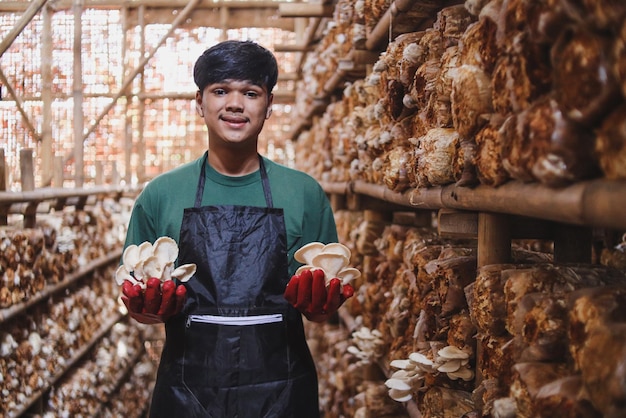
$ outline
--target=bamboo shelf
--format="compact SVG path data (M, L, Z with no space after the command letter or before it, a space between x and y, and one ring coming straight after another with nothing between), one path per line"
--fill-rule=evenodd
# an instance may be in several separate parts
M430 210L449 209L517 215L575 225L617 229L626 229L626 182L599 179L576 183L562 188L550 188L537 183L524 183L512 181L496 188L484 186L478 186L473 188L450 185L425 189L414 189L401 193L394 192L382 185L370 184L360 180L344 183L335 183L321 182L326 193L344 195L348 198L361 195L370 197L381 201L416 210Z
M97 269L119 261L123 251L119 249L102 258L91 261L85 267L74 273L71 273L60 282L56 284L48 286L41 292L25 301L0 310L0 324L7 321L55 294L60 292L67 288L74 283L83 278Z

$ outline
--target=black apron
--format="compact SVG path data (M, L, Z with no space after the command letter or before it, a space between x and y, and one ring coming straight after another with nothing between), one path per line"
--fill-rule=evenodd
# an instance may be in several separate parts
M283 209L273 207L271 193L263 159L259 156L261 177L267 207L231 206L201 206L205 182L206 157L203 162L194 207L185 209L181 228L179 244L179 264L196 263L198 272L185 284L188 298L181 313L166 322L166 340L160 363L150 411L150 417L242 417L319 417L317 376L312 358L306 342L301 314L285 301L283 293L288 280L287 248Z

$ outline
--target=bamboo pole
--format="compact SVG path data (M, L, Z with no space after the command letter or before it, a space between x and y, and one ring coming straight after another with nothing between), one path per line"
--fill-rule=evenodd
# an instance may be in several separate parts
M133 139L132 112L130 111L131 105L130 95L127 95L126 110L124 120L124 141L123 145L124 155L124 180L127 184L131 184L132 176L131 168L132 166ZM129 10L127 6L124 6L121 13L122 25L124 37L122 45L122 52L123 74L129 73L128 62L129 38L128 24ZM143 100L141 97L139 100Z
M73 41L73 115L74 149L75 187L82 187L84 183L84 141L83 137L84 121L83 103L82 66L82 13L83 11L82 0L74 0L73 9L74 24Z
M3 71L0 68L0 81L6 88L9 94L14 99L17 110L21 115L24 123L27 129L32 135L35 140L39 141L40 137L38 133L34 127L28 115L24 109L22 100L17 96L17 94L13 88L12 83L10 83Z
M509 219L507 215L482 212L478 214L478 244L477 267L479 268L486 265L508 263L511 257L511 236Z
M31 191L35 190L34 173L33 150L25 148L20 150L19 154L20 158L19 162L20 166L20 171L21 191Z
M389 35L389 29L391 26L394 18L398 15L409 10L417 0L397 0L392 2L382 17L368 36L366 42L366 49L373 51L380 49L385 39L390 42Z
M511 181L496 188L482 185L473 188L461 187L454 185L409 190L402 193L394 192L382 185L370 184L360 180L349 183L321 183L324 189L341 190L350 190L355 193L359 193L415 209L438 209L445 208L516 215L568 224L622 229L626 229L626 217L623 209L626 205L626 181L598 179L583 181L561 188L551 188L538 183L526 183Z
M0 193L6 192L7 188L6 165L5 149L0 147ZM0 204L0 226L5 226L8 222L8 210L10 206Z
M53 79L52 70L52 53L53 49L52 30L52 10L48 7L44 7L42 11L42 24L41 47L40 51L41 57L41 71L42 85L41 89L42 111L41 140L40 151L42 178L42 186L49 185L53 175L54 159L52 129L52 83Z
M138 163L136 167L136 174L137 178L140 183L146 181L146 170L145 166L146 158L146 147L144 134L145 126L145 99L140 99L138 105L138 119L137 142ZM139 10L139 22L141 30L140 39L140 50L142 55L145 54L146 45L145 38L145 8L143 5ZM140 94L145 95L146 91L145 86L145 74L143 66L139 74L139 88Z
M156 52L171 35L178 26L185 21L188 16L194 9L201 0L190 0L182 11L176 15L168 31L158 42L155 47L151 50L149 54L145 55L137 67L127 76L119 90L115 95L110 104L106 106L83 136L83 141L85 140L94 132L98 125L115 105L117 101L120 97L124 96L126 91L134 79L153 57L156 53ZM74 152L70 152L66 157L64 161L68 161L74 158Z
M5 53L20 33L45 4L48 0L36 0L31 2L20 19L6 36L4 36L0 42L0 57ZM40 140L39 134L37 132L24 109L22 102L16 93L3 71L0 68L0 80L6 87L10 95L14 98L18 112L23 116L24 123L34 138L38 141Z
M32 19L46 3L49 0L35 0L30 2L30 4L20 19L10 31L4 36L0 42L0 56L2 56L8 49L23 30Z

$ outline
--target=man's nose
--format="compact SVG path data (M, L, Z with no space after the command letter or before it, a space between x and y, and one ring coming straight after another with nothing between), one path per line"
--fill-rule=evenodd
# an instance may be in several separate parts
M232 92L234 93L229 94L227 98L227 110L232 111L239 111L239 112L243 110L243 95L237 92Z

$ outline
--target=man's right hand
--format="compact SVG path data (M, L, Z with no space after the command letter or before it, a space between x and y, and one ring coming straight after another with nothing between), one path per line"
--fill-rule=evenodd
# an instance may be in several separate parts
M133 285L130 281L126 280L122 287L122 294L121 298L127 309L131 317L141 323L148 324L163 323L168 319L177 314L182 310L186 297L186 290L185 286L181 284L177 286L173 281L166 282L167 284L155 286L155 285L148 286L150 291L146 291L138 284ZM164 292L160 291L163 286Z

